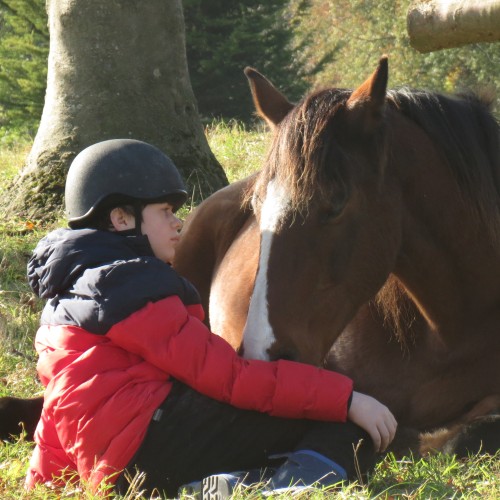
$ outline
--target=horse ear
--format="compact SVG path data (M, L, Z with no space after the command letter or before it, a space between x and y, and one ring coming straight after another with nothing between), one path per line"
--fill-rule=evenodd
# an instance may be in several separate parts
M252 95L255 107L259 115L273 128L280 123L283 119L294 106L272 85L272 83L256 70L250 67L245 67L244 72L249 81Z
M359 128L360 124L365 134L374 131L381 121L385 105L388 76L388 60L387 56L383 56L379 61L378 67L368 79L352 93L346 104L348 110L352 120Z

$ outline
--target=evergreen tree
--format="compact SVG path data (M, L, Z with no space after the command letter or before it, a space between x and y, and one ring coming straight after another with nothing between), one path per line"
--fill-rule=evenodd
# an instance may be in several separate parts
M0 128L9 129L22 129L31 133L35 133L42 112L46 82L49 40L45 2L41 0L0 0Z
M254 110L243 68L249 65L255 67L264 73L293 99L301 96L307 86L302 78L291 45L293 33L289 26L291 19L286 17L288 0L271 0L267 1L245 0L234 1L226 0L183 0L186 28L186 42L191 81L201 115L207 118L218 116L249 120Z

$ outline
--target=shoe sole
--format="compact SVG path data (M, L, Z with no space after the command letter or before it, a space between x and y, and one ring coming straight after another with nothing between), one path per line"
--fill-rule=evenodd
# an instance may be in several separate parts
M210 476L202 480L201 500L225 500L231 497L233 492L233 488L231 484L225 479L219 476L215 475L216 476Z

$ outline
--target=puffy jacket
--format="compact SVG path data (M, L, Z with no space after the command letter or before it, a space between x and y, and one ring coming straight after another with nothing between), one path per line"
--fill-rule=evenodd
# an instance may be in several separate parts
M196 289L169 266L153 256L146 238L128 237L121 234L91 230L57 230L39 242L28 265L28 276L31 286L39 296L49 299L45 307L35 342L39 357L37 366L40 379L46 388L42 416L35 433L36 446L31 459L26 481L28 488L40 482L53 482L78 476L96 487L104 480L112 484L140 446L154 411L170 393L172 377L182 381L205 395L244 409L256 410L283 417L341 421L346 419L347 403L352 391L352 380L336 373L289 361L267 362L241 359L226 341L209 331L202 322L203 314Z

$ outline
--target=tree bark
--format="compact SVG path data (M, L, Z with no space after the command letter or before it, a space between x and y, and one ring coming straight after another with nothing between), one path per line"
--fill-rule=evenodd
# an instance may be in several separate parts
M208 146L199 117L189 78L186 59L184 25L181 0L47 0L50 40L46 97L40 125L25 167L14 182L3 205L7 213L36 219L53 217L54 211L60 213L66 172L75 155L89 145L109 138L135 138L154 144L169 155L180 169L196 202L227 184L226 176Z
M472 43L485 42L492 42L500 40L500 0L417 0L411 5L407 15L407 27L411 45L420 52L429 52L446 48L452 48Z

